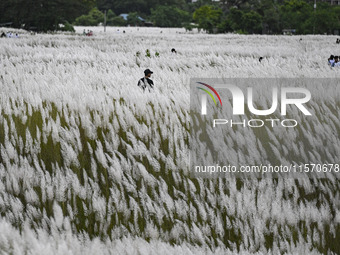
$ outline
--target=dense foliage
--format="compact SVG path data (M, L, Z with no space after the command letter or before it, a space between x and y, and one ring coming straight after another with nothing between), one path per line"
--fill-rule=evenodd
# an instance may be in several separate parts
M333 6L325 2L318 2L315 10L313 0L287 0L283 1L265 0L253 0L249 1L239 0L222 1L200 0L195 2L182 0L73 0L48 0L44 1L22 0L5 0L0 2L0 24L40 31L57 30L61 28L60 24L71 23L75 25L91 26L100 24L105 22L104 13L107 12L106 24L115 26L136 25L144 25L143 21L152 22L154 26L165 27L191 27L190 23L195 22L197 27L211 33L235 32L249 34L257 33L276 34L281 34L284 29L294 30L298 34L310 34L314 33L321 34L331 34L340 29L340 6ZM124 13L129 14L129 19L124 19L118 15Z
M0 3L0 23L6 23L3 25L8 25L19 28L19 27L31 30L41 31L58 30L62 30L60 24L72 23L79 15L87 12L96 5L95 0L19 0L2 0Z

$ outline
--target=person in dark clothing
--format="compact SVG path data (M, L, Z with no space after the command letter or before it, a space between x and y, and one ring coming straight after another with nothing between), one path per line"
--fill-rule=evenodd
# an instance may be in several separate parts
M154 87L154 83L153 82L150 78L153 73L150 69L146 69L144 72L145 76L139 80L137 86L138 86L143 89L144 92L147 88L150 93L152 91Z
M1 38L6 37L6 34L3 32L2 31Z

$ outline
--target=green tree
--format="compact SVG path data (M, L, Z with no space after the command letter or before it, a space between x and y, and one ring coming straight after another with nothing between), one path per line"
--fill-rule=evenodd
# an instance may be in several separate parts
M117 16L110 8L107 12L107 21L108 21L116 17Z
M138 13L136 12L130 12L128 15L127 19L127 23L130 25L135 26L141 25L142 24L142 20L141 22L140 17Z
M95 26L102 22L104 22L104 14L96 8L93 8L89 13L88 15L83 15L77 18L74 23L76 25L91 26Z
M122 18L121 16L117 16L111 19L110 20L108 24L107 22L107 25L112 26L125 26L127 25L127 21Z
M236 8L231 8L229 13L227 17L228 23L232 31L237 31L242 29L242 17L244 12Z
M182 27L184 23L188 23L190 20L190 14L186 11L184 11L174 6L163 6L159 5L155 9L151 9L151 18L155 25L161 27Z
M140 14L144 14L148 15L151 13L151 9L156 7L160 5L175 6L183 10L187 8L188 6L187 1L185 0L99 0L101 5L99 8L103 8L101 6L106 6L106 9L112 9L115 13L119 14L124 13L137 12Z
M107 19L106 24L110 26L124 26L128 23L120 16L117 16L110 8L107 12Z
M71 23L74 19L94 6L95 2L94 0L57 0L59 1L51 0L2 0L0 4L0 9L1 13L0 18L1 22L12 22L14 27L22 27L26 29L34 29L38 31L43 31L56 30L60 28L59 24L66 24L68 20Z
M262 17L262 25L264 26L264 30L268 33L281 33L280 20L280 18L279 5L277 1L269 0L264 0L258 3L256 10Z
M258 13L252 10L248 11L243 11L236 8L232 8L229 13L227 17L227 23L232 31L236 31L244 33L261 33L262 31L262 16Z
M228 9L233 8L233 7L239 9L244 9L248 7L252 4L252 1L246 0L230 0L228 1L222 1L224 5L226 5Z
M124 13L136 12L141 13L149 13L148 5L148 1L146 0L116 0L118 1L113 1L112 6L112 8L118 15Z
M290 0L284 2L280 9L280 14L282 26L282 28L287 28L296 29L297 33L301 34L306 33L305 28L304 30L305 25L305 21L309 19L312 15L313 9L312 5L308 4L304 1L300 0Z
M333 33L334 28L335 29L339 29L340 27L340 7L336 6L337 7L328 5L330 4L324 3L319 3L317 6L316 11L311 14L308 20L305 21L303 28L304 32L307 33L312 34L310 33L322 34L326 33L329 34Z
M251 10L250 12L243 13L241 20L241 29L247 32L248 33L261 33L262 29L262 19L261 15L256 12Z
M218 25L221 21L222 14L222 10L213 6L206 5L199 8L194 12L193 17L194 21L198 23L199 27L205 30L210 33L213 33L215 27L216 29Z

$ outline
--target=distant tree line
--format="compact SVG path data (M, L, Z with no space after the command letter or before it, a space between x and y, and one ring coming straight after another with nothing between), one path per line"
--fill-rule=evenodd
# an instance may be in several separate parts
M0 24L9 24L13 27L39 31L50 31L61 30L72 26L68 25L73 22L80 15L87 12L97 5L95 0L0 0Z
M331 34L335 30L340 30L340 6L332 6L325 2L317 1L317 9L313 9L314 0L227 0L214 1L210 0L199 0L193 3L189 0L1 0L0 5L0 24L10 24L14 27L21 27L27 29L34 29L38 31L71 30L73 25L84 25L93 26L104 22L104 13L106 13L106 24L115 26L136 25L143 25L140 17L151 22L156 26L165 27L185 27L190 30L195 26L210 33L216 33L235 32L248 34L257 33L280 34L283 29L290 29L298 34L325 33ZM122 13L129 14L127 21L118 15Z

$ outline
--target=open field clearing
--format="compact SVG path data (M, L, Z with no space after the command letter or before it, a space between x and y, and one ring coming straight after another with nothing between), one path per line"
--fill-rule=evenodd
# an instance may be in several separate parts
M102 28L86 28L94 31L93 38L80 35L84 28L78 26L77 35L51 34L33 35L22 33L19 38L0 38L0 254L105 254L294 254L340 254L340 180L331 175L326 178L276 179L267 178L250 180L233 178L207 179L192 177L189 170L190 115L189 110L190 77L212 78L255 77L262 78L336 78L340 76L340 68L330 68L326 61L330 54L340 55L333 36L282 36L185 34L185 30L150 28L109 28L105 34ZM322 150L323 154L304 153L300 146L295 146L295 157L305 161L340 160L340 105L339 88L333 86L334 96L332 102L313 107L313 112L321 111L317 120L304 127L309 133L305 137L295 136L296 141L307 141L310 146ZM283 160L290 161L281 142L268 130L262 143L265 151L274 148L272 157L281 155ZM154 93L144 93L136 86L146 68L153 70ZM246 150L236 146L230 149L230 155L249 154ZM171 48L176 48L178 54L171 54ZM237 133L233 144L239 142ZM322 91L318 91L318 97L323 97ZM294 143L291 136L286 142Z

